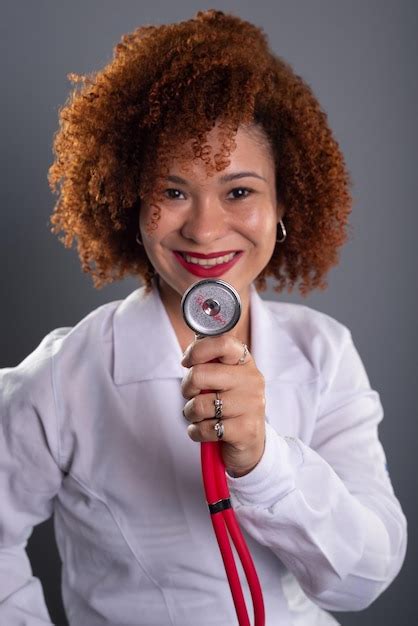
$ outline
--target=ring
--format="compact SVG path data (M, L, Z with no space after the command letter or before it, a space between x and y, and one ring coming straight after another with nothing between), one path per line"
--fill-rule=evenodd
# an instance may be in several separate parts
M246 357L248 354L248 349L247 345L243 343L243 349L244 351L242 357L238 360L237 365L243 364L245 361Z
M224 426L222 421L218 421L214 426L214 431L215 429L216 433L218 439L222 439L224 435Z
M215 411L215 415L214 417L219 420L222 418L223 401L220 398L219 394L216 390L216 398L214 401Z

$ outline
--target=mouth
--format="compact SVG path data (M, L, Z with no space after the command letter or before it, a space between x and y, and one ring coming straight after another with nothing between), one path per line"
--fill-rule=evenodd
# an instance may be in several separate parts
M239 251L230 250L224 251L216 252L208 254L196 253L184 251L177 251L187 262L201 265L205 267L229 262Z
M202 277L218 277L230 269L238 260L242 255L244 251L224 251L205 255L200 253L191 253L183 251L173 251L174 255L181 265L192 274Z

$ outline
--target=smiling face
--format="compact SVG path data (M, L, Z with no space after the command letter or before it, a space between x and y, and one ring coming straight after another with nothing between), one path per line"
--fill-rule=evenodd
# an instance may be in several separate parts
M258 128L240 127L235 138L236 148L230 155L230 164L226 169L211 176L207 176L205 164L201 160L190 162L187 174L175 160L170 163L169 175L164 181L163 191L157 198L161 213L156 230L148 229L154 208L143 202L140 213L140 230L145 251L159 277L160 291L163 301L178 301L190 285L206 277L222 278L235 287L244 302L248 300L249 286L270 261L275 245L277 223L283 215L283 209L277 206L275 186L275 166L270 146ZM208 134L207 142L212 148L212 154L216 154L220 146L217 125Z

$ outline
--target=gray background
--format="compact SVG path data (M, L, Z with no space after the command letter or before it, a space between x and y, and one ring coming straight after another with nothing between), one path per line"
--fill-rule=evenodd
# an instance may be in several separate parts
M54 203L45 178L52 158L52 137L57 127L57 108L64 103L71 84L65 79L68 72L84 73L99 69L112 58L112 49L123 34L142 24L175 22L192 17L198 9L213 8L228 10L263 27L275 52L285 58L312 86L328 116L354 181L353 237L343 250L340 264L329 273L329 289L304 299L297 295L281 294L283 300L301 302L325 312L349 326L374 388L379 391L386 414L379 431L386 451L392 482L409 521L409 546L404 568L389 589L364 612L336 614L343 625L418 624L412 585L417 577L417 483L416 364L417 332L416 328L417 220L416 203L417 191L416 156L417 136L417 3L394 1L301 1L213 2L208 4L183 0L175 3L97 0L64 2L15 0L2 7L1 54L2 96L0 100L3 139L1 199L1 337L0 367L17 365L52 328L72 325L99 304L124 297L139 285L134 278L95 291L89 276L82 274L75 251L66 250L46 225ZM60 597L60 561L54 545L52 519L35 528L27 547L35 574L41 578L54 624L66 625Z

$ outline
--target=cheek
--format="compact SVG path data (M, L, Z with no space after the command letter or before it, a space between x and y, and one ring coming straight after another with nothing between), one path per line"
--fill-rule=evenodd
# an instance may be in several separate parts
M139 221L142 234L148 236L152 236L155 231L159 228L159 223L161 219L161 208L155 204L150 206L145 206L141 208L140 219Z
M246 215L245 226L247 237L255 243L259 245L261 240L264 244L269 238L274 239L276 232L276 217L271 211L255 210Z

